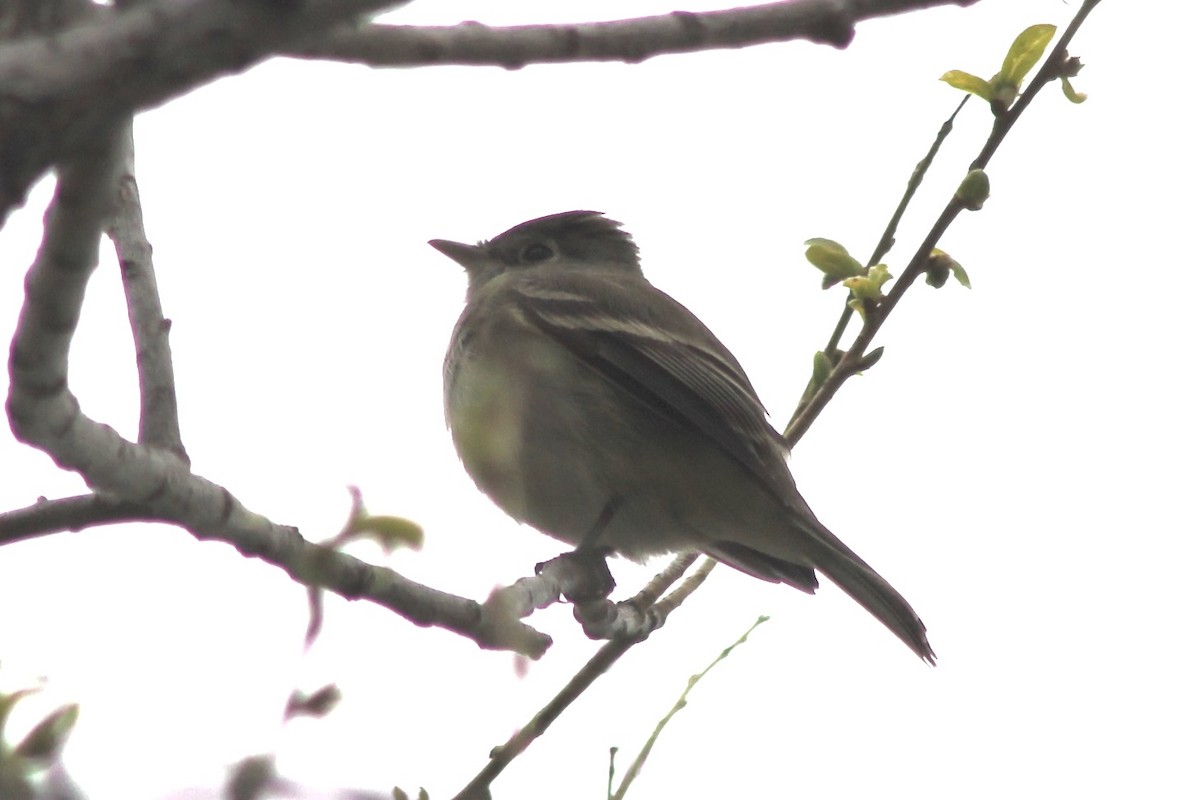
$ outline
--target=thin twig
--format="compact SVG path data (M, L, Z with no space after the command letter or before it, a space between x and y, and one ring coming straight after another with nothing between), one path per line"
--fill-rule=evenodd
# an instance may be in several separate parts
M917 164L908 182L904 193L885 228L870 258L866 263L868 267L878 264L894 244L895 235L902 217L944 141L952 130L954 120L971 96L965 95L953 112L941 126L927 154ZM840 349L841 340L855 312L847 302L844 306L824 351L831 364L836 365L841 357ZM787 426L790 431L798 415L808 404L802 399ZM809 398L818 387L809 385L802 397ZM796 442L790 440L789 445L794 446Z
M673 717L687 705L687 699L692 689L718 664L730 655L733 650L745 643L752 632L760 625L769 620L768 616L760 616L737 640L728 646L699 673L690 677L684 690L673 706L659 722L635 758L626 771L616 792L610 792L610 800L623 800L633 782L640 773L652 749L662 732Z
M1055 45L1047 56L1043 65L1030 81L1028 87L1006 113L998 115L994 123L992 132L980 153L970 165L970 169L984 169L1012 127L1030 105L1035 95L1046 85L1060 78L1068 56L1067 47L1088 15L1099 4L1100 0L1084 0L1079 10L1066 27Z
M711 557L706 557L699 567L692 573L674 590L661 601L656 604L664 618L671 612L678 608L687 598L699 588L719 563Z
M784 434L787 444L794 447L846 380L860 369L860 360L871 342L907 290L927 268L929 255L957 215L967 207L956 194L948 202L905 268L882 300L869 311L862 329L844 356L837 361L828 377L821 387L799 406ZM1015 104L996 118L991 135L971 165L971 169L983 169L1017 120L1044 86L1061 76L1069 42L1084 20L1101 0L1086 0Z

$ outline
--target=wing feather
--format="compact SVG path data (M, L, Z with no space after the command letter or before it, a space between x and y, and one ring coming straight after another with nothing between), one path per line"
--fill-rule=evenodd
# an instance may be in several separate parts
M626 274L598 275L574 272L566 283L553 273L540 274L536 282L515 282L519 307L527 319L574 354L581 361L658 414L711 440L785 501L794 493L782 438L767 421L765 409L738 361L692 313L639 276Z

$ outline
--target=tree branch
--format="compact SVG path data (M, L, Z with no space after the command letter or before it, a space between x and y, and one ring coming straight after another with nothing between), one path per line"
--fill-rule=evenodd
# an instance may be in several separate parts
M161 521L146 517L137 504L118 501L110 501L95 495L90 494L53 500L41 498L31 506L0 513L0 546L41 536L68 531L76 532L87 528L115 524Z
M380 24L339 28L286 53L301 58L338 60L378 67L410 67L444 65L488 65L516 69L535 63L606 61L637 63L658 55L744 47L799 38L843 48L851 42L856 24L866 19L941 5L969 6L978 0L791 0L777 3L701 13L678 11L670 14L617 21L579 24L491 27L472 22L446 27L427 27Z
M860 371L863 354L907 290L928 268L929 255L959 213L967 208L957 192L948 202L901 274L880 301L868 311L863 327L848 350L838 361L820 388L799 405L784 433L788 445L794 447L826 405L850 376ZM1061 76L1067 59L1067 47L1080 26L1100 0L1085 0L1015 104L996 116L991 134L970 166L971 170L985 167L1016 122L1043 87ZM831 340L829 347L835 349L837 341Z
M172 359L168 338L170 323L164 318L152 261L152 250L144 229L142 210L134 169L134 147L131 127L125 126L121 133L124 155L121 172L118 179L115 212L106 230L117 252L135 348L140 390L139 443L154 445L171 452L186 464L190 464L181 436Z
M217 77L245 69L288 46L295 45L362 14L401 4L404 0L244 0L154 0L122 10L84 14L86 19L67 29L7 42L0 49L0 212L0 224L24 197L31 183L73 148L85 147L97 130L135 111L151 107Z

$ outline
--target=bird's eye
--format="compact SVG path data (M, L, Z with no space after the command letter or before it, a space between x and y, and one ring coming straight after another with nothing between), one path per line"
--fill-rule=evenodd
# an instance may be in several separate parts
M534 243L525 247L521 253L521 261L525 263L539 263L550 259L554 254L553 250L545 244L541 243Z

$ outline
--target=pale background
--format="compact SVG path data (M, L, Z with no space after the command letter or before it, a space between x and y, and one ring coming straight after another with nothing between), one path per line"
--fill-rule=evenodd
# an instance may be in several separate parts
M876 342L888 347L882 363L845 387L795 452L797 482L819 516L905 594L925 619L941 665L930 670L833 586L812 598L722 569L660 632L621 661L493 786L498 798L602 797L610 745L625 765L692 675L763 613L773 618L698 687L652 757L632 797L1193 797L1197 796L1197 593L1195 309L1196 126L1189 86L1196 12L1187 4L1104 2L1070 48L1088 65L1074 84L1091 98L1077 108L1049 86L991 163L993 196L982 212L963 216L941 244L969 270L975 289L914 287ZM805 238L835 237L865 259L918 159L959 96L936 78L953 67L991 76L1015 34L1033 22L1067 23L1075 3L985 0L973 8L937 10L864 24L845 52L801 42L653 60L645 64L395 70L277 61L196 91L137 119L138 175L175 357L183 435L197 472L226 486L250 507L319 540L337 530L347 510L346 484L361 486L371 511L406 515L426 525L427 548L385 560L409 577L478 599L561 550L555 542L514 525L478 494L457 463L441 419L440 361L466 285L457 267L424 244L431 237L476 241L536 215L591 207L623 221L641 246L648 277L697 312L741 359L779 425L787 419L842 302L801 258ZM47 681L13 723L26 725L61 701L83 704L66 760L91 798L185 798L220 784L225 766L252 752L278 752L282 773L311 787L425 788L448 798L595 650L560 608L534 618L558 643L521 678L510 654L486 652L447 632L419 629L373 606L329 599L327 630L311 653L303 652L304 592L279 571L170 527L132 526L53 536L0 551L0 687ZM70 375L85 412L135 437L137 393L132 349L115 263L108 252L90 287ZM410 23L578 21L671 11L670 3L424 3L390 17ZM900 269L986 134L990 112L971 103L886 260ZM0 318L11 332L51 186L44 182L0 234ZM0 508L81 492L83 482L7 437L0 441ZM328 719L278 724L288 692L337 681L346 699ZM615 564L621 593L633 593L652 569Z

